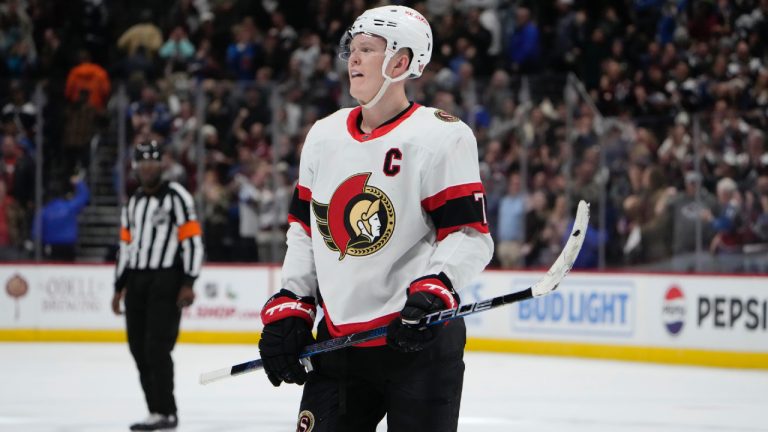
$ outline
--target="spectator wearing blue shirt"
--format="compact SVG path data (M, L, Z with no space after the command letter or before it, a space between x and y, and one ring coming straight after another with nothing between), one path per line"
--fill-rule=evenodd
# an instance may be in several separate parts
M743 245L744 217L743 198L735 181L729 177L724 177L718 181L716 188L718 207L716 214L706 209L703 213L704 218L716 233L709 246L709 250L712 254L720 256L741 255ZM740 263L740 256L732 260L729 271L741 271L737 268Z
M522 192L522 181L519 173L512 173L509 178L507 192L499 203L497 241L496 252L498 260L503 268L518 268L522 266L524 254L526 203L526 194Z
M60 261L75 261L75 249L78 239L78 216L90 201L90 190L79 176L73 176L70 181L75 190L73 191L60 181L54 181L49 184L47 191L50 195L50 200L46 203L37 217L41 218L43 252L46 259ZM33 238L37 238L37 224L33 225Z
M529 8L521 7L516 10L516 26L508 45L507 50L507 56L513 71L525 73L536 71L539 65L540 51L539 43L540 39L539 30L536 24L531 20Z
M255 72L261 60L261 46L255 43L252 28L242 25L236 29L236 40L229 45L226 52L226 64L229 72L232 77L238 80L253 80Z
M173 118L168 107L159 98L157 89L151 85L145 85L141 91L140 100L131 103L127 113L131 121L131 125L135 133L140 134L146 134L150 132L156 132L161 134L165 134L169 132Z
M594 269L599 267L599 252L601 245L606 243L607 237L605 230L599 230L590 223L587 227L583 245L575 262L572 268L579 269ZM565 245L570 235L575 220L571 220L565 233L561 240L561 244ZM597 215L600 210L593 204L591 210L592 214Z

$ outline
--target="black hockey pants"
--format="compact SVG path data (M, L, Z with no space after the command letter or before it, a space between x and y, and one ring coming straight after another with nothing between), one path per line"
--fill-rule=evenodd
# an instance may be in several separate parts
M174 385L174 368L171 352L175 345L179 330L181 311L177 305L177 297L181 286L182 274L175 270L149 270L147 271L133 271L129 276L125 298L127 335L130 350L139 372L140 380L149 411L165 415L176 414L177 410L173 393Z
M466 339L466 329L462 319L450 322L431 346L417 353L400 353L386 346L363 348L348 348L312 357L314 369L305 385L298 422L298 431L327 432L375 432L376 426L386 414L389 432L452 432L457 430L464 371L463 352ZM318 341L330 339L324 320L319 324Z

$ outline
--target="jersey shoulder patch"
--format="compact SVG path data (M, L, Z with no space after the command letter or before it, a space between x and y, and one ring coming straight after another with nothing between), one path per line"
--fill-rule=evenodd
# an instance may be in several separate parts
M446 112L446 111L440 109L436 109L434 113L435 117L442 121L451 123L458 122L460 119L457 117Z

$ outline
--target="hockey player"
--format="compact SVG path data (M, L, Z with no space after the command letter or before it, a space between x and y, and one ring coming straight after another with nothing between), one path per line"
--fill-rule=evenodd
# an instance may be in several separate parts
M463 321L458 319L441 326L418 328L410 325L428 313L457 306L461 289L489 263L494 249L486 221L484 188L480 182L476 141L470 128L451 114L408 101L404 80L419 77L430 59L433 43L430 25L419 12L399 5L370 9L358 17L342 41L340 55L347 60L351 94L361 105L353 109L343 109L317 122L308 133L302 152L299 178L290 209L287 253L282 270L282 289L267 302L262 311L264 330L258 346L268 378L276 387L283 382L305 384L298 421L298 431L374 431L386 413L389 431L456 431L464 371L463 354L466 335ZM318 324L318 341L388 325L388 337L313 357L313 370L308 373L298 360L300 349L314 341L312 332L317 305L323 308L324 317Z

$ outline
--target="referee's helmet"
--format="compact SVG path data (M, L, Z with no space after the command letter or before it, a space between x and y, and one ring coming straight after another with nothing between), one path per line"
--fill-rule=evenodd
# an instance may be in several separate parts
M139 143L135 146L133 160L133 167L135 168L138 163L142 161L161 161L162 149L160 143L154 139L146 140Z

